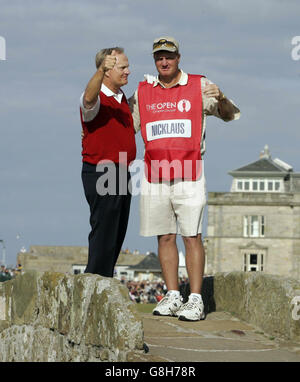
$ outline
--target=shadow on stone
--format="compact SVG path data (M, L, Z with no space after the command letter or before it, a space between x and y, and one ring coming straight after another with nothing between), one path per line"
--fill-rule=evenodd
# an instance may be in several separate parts
M201 293L204 305L204 310L206 315L207 314L213 312L216 310L216 306L214 298L214 277L212 276L204 276L203 281ZM189 283L187 283L180 286L180 292L183 298L183 303L187 302L189 294L190 294L190 287Z
M147 344L145 343L143 343L143 347L144 353L148 353L149 352L149 348Z

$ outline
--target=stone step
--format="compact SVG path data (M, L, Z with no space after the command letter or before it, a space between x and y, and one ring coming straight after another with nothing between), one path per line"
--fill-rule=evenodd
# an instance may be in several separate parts
M153 316L150 312L141 314L144 328L144 340L149 349L148 354L133 354L128 361L163 362L300 362L300 344L284 341L278 338L271 337L253 326L238 319L226 312L213 312L208 314L204 321L192 322L181 321L174 317Z

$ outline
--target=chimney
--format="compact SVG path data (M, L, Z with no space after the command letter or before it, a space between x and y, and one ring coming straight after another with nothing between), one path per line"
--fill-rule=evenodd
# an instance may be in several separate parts
M260 159L265 158L270 159L271 157L269 147L267 144L264 146L264 150L260 152L260 156L259 157Z

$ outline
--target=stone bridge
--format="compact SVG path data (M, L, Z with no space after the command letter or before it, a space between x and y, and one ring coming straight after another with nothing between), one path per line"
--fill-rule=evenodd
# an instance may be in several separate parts
M296 280L259 273L234 272L205 277L202 294L206 308L207 319L199 322L182 322L173 317L160 317L139 313L136 305L130 301L127 288L117 280L89 274L71 275L61 273L28 271L15 279L0 284L0 361L5 362L39 361L44 362L98 362L107 361L112 362L135 361L154 362L179 361L258 361L262 360L275 361L300 361L300 283Z

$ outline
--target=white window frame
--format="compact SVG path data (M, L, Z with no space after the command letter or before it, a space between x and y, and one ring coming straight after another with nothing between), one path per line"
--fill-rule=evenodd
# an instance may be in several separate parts
M264 215L244 215L243 218L243 237L265 237L265 230L266 220Z
M265 263L265 255L266 254L261 251L257 250L246 250L248 251L243 251L243 268L244 272L249 272L253 271L262 272L264 271ZM251 263L251 257L254 257L252 256L256 256L256 265L255 263Z
M235 181L235 191L238 192L270 192L274 193L279 192L284 192L284 183L283 179L267 178L236 178ZM254 184L258 185L257 186L256 189L254 188Z

